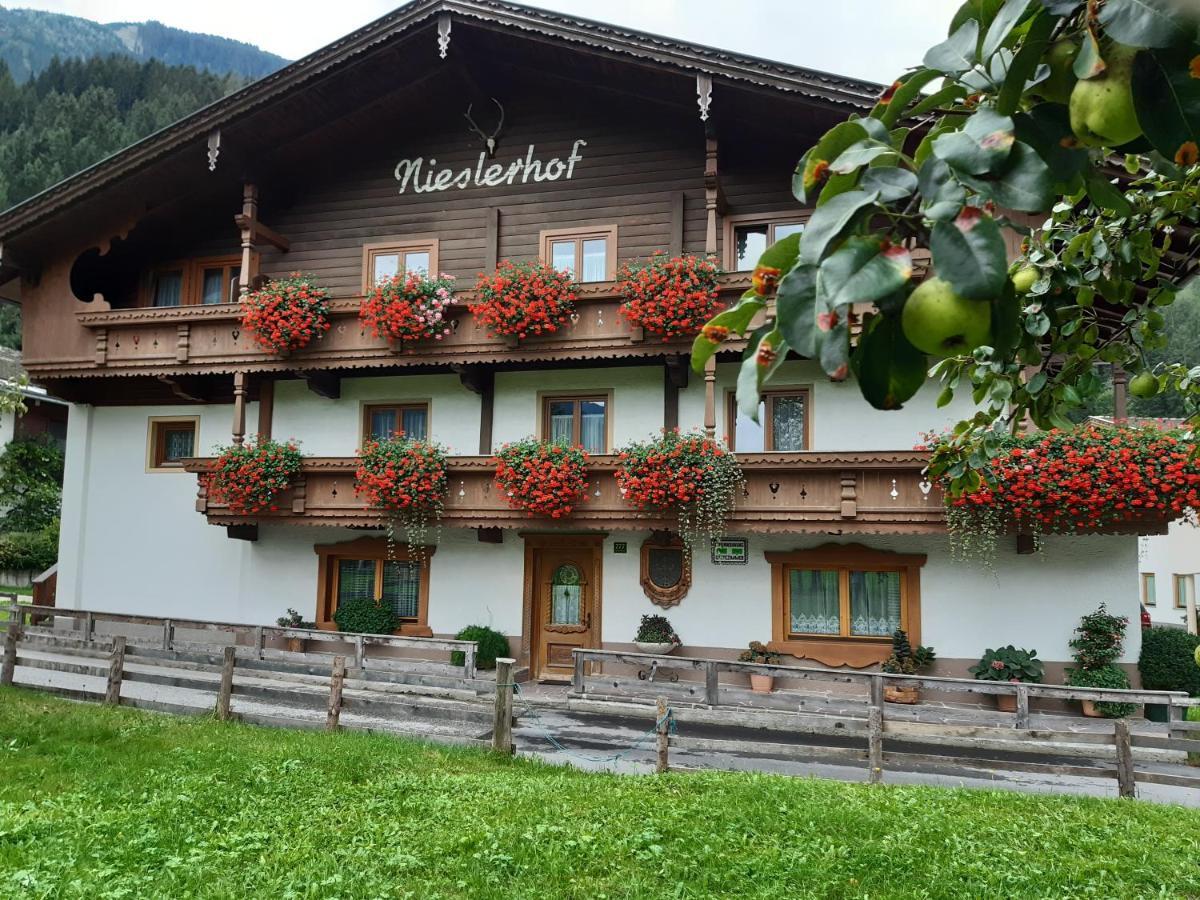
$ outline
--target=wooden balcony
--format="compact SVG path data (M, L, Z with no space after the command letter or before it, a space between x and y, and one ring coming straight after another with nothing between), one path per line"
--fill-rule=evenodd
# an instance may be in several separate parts
M691 339L667 341L633 327L619 315L621 301L612 282L578 285L577 315L569 327L559 334L514 342L488 335L467 310L472 291L459 292L451 312L453 333L441 340L401 346L372 336L358 321L359 297L331 300L331 330L312 345L283 359L263 351L241 327L239 304L145 308L76 312L76 320L94 336L94 357L89 361L26 361L32 376L46 378L127 375L179 376L237 372L294 372L327 369L349 370L423 366L438 366L625 358L650 358L689 353ZM724 301L733 302L750 286L748 273L722 275L721 292Z
M819 533L823 534L938 533L946 531L940 490L924 480L925 453L870 451L837 453L748 454L739 457L747 482L729 524L729 533ZM592 530L673 530L674 520L638 512L623 501L613 476L617 459L612 455L592 457L587 501L569 518L558 520L532 517L509 508L507 500L493 485L494 467L486 456L451 457L449 468L450 488L442 521L446 527L478 528ZM279 498L279 511L252 517L231 514L226 507L212 503L201 485L196 505L212 525L241 526L263 523L378 527L381 519L354 494L354 458L307 458L301 481ZM212 460L193 459L186 463L189 472L202 473Z

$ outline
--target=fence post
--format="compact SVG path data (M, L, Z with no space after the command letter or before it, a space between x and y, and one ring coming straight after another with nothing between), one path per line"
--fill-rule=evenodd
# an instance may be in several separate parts
M513 687L513 667L516 661L512 658L496 658L496 689L492 744L492 751L511 755L516 751L512 739Z
M254 627L254 648L255 658L262 660L264 657L265 641L265 633L262 625Z
M224 721L229 719L231 715L230 709L234 670L236 659L236 646L226 646L224 650L221 678L216 707L216 714L218 719Z
M1117 773L1119 796L1123 798L1135 798L1135 777L1130 734L1128 721L1124 719L1117 719L1114 723L1114 739L1116 750Z
M173 636L173 623L171 619L164 619L163 625L162 648L165 651L170 651L172 646Z
M9 617L4 641L3 660L0 664L0 685L12 685L14 676L17 654L17 647L23 628L23 613L18 603L14 602L9 609Z
M870 688L870 704L882 711L884 700L884 680L882 676L874 673L871 677Z
M334 656L330 684L330 694L326 725L326 731L337 731L339 727L345 671L345 656Z
M656 774L663 774L669 772L669 737L670 715L665 697L658 697L656 708Z
M868 747L869 783L878 784L882 782L883 772L883 712L882 707L873 705L868 711Z
M1015 728L1022 730L1029 728L1029 700L1028 687L1023 683L1018 683L1016 690L1016 711Z
M464 669L463 676L465 680L473 680L476 675L476 658L478 646L477 642L471 642L464 651Z
M355 667L361 674L365 667L364 638L360 635L354 638Z
M707 661L705 664L705 701L707 705L715 707L719 704L719 675L716 661Z
M122 635L115 635L113 639L109 670L107 679L104 703L111 705L119 705L126 646L126 638Z
M92 612L88 612L84 614L83 640L85 644L89 644L93 641L94 625L94 618Z
M581 695L585 693L585 660L583 655L578 648L572 651L574 668L572 685L572 689L575 694Z

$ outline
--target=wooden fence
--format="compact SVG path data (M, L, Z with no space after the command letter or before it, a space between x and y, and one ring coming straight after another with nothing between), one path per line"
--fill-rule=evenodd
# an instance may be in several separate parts
M125 614L94 610L14 604L10 609L7 628L15 621L24 635L75 639L86 645L109 642L116 633L123 633L128 645L184 654L221 652L225 646L234 646L236 655L253 659L304 662L317 658L329 662L337 655L346 656L353 669L453 675L469 683L476 678L478 645L475 641L387 635L370 635L313 629L226 623L205 620ZM418 656L402 657L368 652L373 648L397 650ZM178 633L191 631L211 636L211 640L185 640ZM452 664L449 654L463 653L463 664Z
M1186 709L1200 704L1181 692L1094 689L780 666L613 651L576 649L572 698L599 700L598 708L624 698L656 702L657 744L656 770L667 770L669 749L710 754L751 755L866 766L870 783L880 782L886 765L932 765L962 773L968 770L1001 770L1117 779L1120 797L1133 797L1137 782L1200 788L1200 772L1183 766L1160 766L1157 770L1135 769L1133 749L1200 754L1200 722L1183 721ZM1030 727L1030 702L1032 698L1140 704L1155 703L1170 707L1169 724L1159 734L1134 733L1128 720L1092 720L1088 729L1068 727L1066 717L1055 717L1050 727ZM1015 713L979 709L979 724L953 723L953 714L930 716L941 721L890 720L884 687L1015 697ZM804 693L785 690L755 697L751 691L721 681L722 674L761 675L853 687L838 698L836 714L805 714L799 701ZM746 737L693 737L685 733L693 723L711 730L715 726L734 732L757 729ZM588 673L589 667L634 667L640 677ZM674 729L669 728L663 713L672 700L686 704L672 711ZM775 708L753 707L752 700L774 699ZM696 676L691 680L675 679L682 672Z

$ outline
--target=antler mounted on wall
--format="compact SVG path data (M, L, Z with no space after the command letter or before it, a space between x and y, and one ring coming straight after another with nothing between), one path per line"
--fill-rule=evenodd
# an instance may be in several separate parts
M503 106L494 96L491 101L499 108L499 119L497 125L490 135L486 134L476 123L471 114L473 103L469 104L464 116L470 124L472 130L476 132L485 142L487 149L487 154L489 158L493 157L496 149L497 139L503 126L505 114Z

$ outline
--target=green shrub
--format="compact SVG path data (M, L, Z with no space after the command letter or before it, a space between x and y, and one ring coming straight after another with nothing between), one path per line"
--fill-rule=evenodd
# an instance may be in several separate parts
M55 563L58 553L58 521L54 520L46 527L36 531L0 533L0 570L41 572Z
M392 634L398 627L398 619L393 609L366 598L341 601L333 616L339 630L345 632L371 634Z
M507 657L510 652L509 642L505 635L489 627L480 625L474 625L463 628L456 636L457 640L477 641L478 645L476 663L478 669L494 669L497 657ZM465 653L454 650L451 654L451 665L462 666L465 662Z
M1183 691L1193 696L1200 696L1200 668L1194 660L1194 655L1200 647L1200 636L1192 635L1183 630L1163 627L1153 627L1142 631L1142 645L1138 666L1144 688L1148 690Z
M1109 663L1104 665L1088 668L1079 667L1067 670L1069 686L1109 689L1129 689L1131 685L1126 672L1115 664ZM1122 718L1131 714L1137 706L1130 703L1096 702L1096 709L1103 716L1109 718Z

